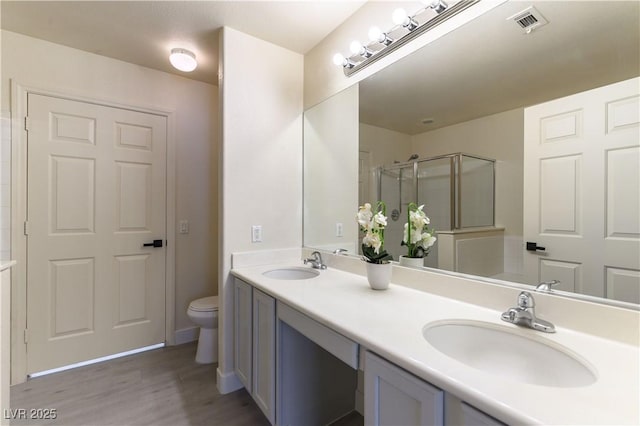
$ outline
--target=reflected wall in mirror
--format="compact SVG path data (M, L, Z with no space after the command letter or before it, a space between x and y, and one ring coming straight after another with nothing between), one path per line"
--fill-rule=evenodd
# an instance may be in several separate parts
M525 160L525 113L532 106L637 77L640 73L640 2L595 1L585 2L549 1L531 2L509 1L359 83L359 158L351 163L361 181L344 181L340 189L359 187L359 203L384 197L385 186L400 186L400 175L380 175L380 170L413 170L414 154L418 161L459 152L495 160L495 228L469 227L455 231L447 214L441 214L441 201L432 191L415 200L398 188L400 205L413 201L425 204L433 226L439 232L437 252L427 257L425 265L533 285L538 279L561 277L562 289L636 303L640 302L640 231L637 169L640 162L637 82L615 102L604 103L595 119L578 114L572 123L587 124L595 120L604 129L612 105L624 105L617 115L630 117L617 134L628 138L614 148L604 148L605 157L595 161L602 165L595 174L591 163L576 159L579 151L543 154L544 158L564 157L532 170ZM555 248L534 252L525 251L526 240L544 247L547 236L564 236L563 246L574 240L586 240L590 232L601 236L595 244L609 247L613 240L622 241L630 261L622 267L611 267L616 252L603 253L587 248L590 255L579 261L554 257ZM545 192L549 202L543 209L547 222L561 224L541 231L538 218L533 231L525 229L525 206L540 213L540 193L522 192L527 179L543 177L550 182L567 183L567 170L593 178L589 183L576 181L571 204L562 195ZM532 5L549 23L527 34L510 18ZM604 204L592 209L601 217L585 221L588 205L584 196L596 191ZM581 105L563 112L547 112L536 118L540 130L540 120L550 116L566 118L565 112L583 109ZM305 246L318 247L306 238L316 223L305 218ZM571 120L558 119L546 131L561 131ZM315 168L314 180L336 171L336 165L324 169ZM423 186L442 187L442 176L436 173ZM606 258L603 266L589 265L594 255ZM313 193L305 192L305 205L318 202ZM625 202L625 209L611 210L612 201ZM587 277L594 275L598 285L586 284ZM612 213L620 225L618 231L613 231ZM393 240L402 237L387 235L388 251ZM325 248L341 242L323 241ZM626 173L629 179L622 180L620 173ZM614 134L605 128L603 135ZM403 190L414 191L409 184ZM402 226L406 219L397 219Z
M303 221L304 246L333 251L341 247L351 253L356 253L358 230L354 220L358 205L358 107L358 86L356 85L305 111L303 128L304 134L303 188L304 194Z

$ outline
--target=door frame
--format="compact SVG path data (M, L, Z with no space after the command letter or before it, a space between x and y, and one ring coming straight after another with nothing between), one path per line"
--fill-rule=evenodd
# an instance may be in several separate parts
M167 108L133 105L71 92L66 88L64 92L55 89L21 84L11 78L11 242L11 257L18 262L11 270L11 385L27 381L27 361L26 344L24 340L27 318L27 239L24 233L24 225L27 215L27 133L25 129L25 118L27 114L27 94L35 94L153 114L163 116L167 118L166 181L166 217L165 230L166 240L170 242L166 247L165 278L165 345L175 345L175 263L176 183L175 111Z

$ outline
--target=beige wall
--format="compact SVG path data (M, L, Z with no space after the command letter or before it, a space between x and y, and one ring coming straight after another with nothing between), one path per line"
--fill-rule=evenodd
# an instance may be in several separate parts
M410 135L387 129L363 123L360 123L359 150L370 153L370 169L367 174L368 178L368 186L369 190L368 195L361 194L361 202L368 201L372 203L376 202L378 196L377 192L378 185L378 181L376 177L375 169L380 166L393 164L396 161L403 162L407 160L411 154L412 145ZM390 226L395 224L391 221Z
M522 236L522 205L524 116L523 109L516 109L423 133L412 137L413 151L417 153L423 158L458 152L463 152L496 159L496 225L505 227L505 235Z
M170 241L176 248L175 282L176 286L176 330L193 326L186 316L187 305L192 299L216 293L217 262L216 229L217 218L216 201L217 177L216 169L217 87L203 83L10 32L2 31L2 72L1 91L2 141L3 153L10 145L6 129L10 114L10 82L12 78L21 85L114 103L173 111L175 119L176 173L176 219L190 221L190 233L185 235L176 233L176 241ZM3 173L5 164L3 155Z
M359 123L360 130L359 147L360 151L366 151L371 153L371 162L373 167L384 165L391 165L394 161L405 162L412 153L412 140L410 135L387 129L363 123Z
M231 254L235 252L301 247L302 243L302 142L303 56L229 28L224 27L221 33L220 68L221 72L220 101L222 116L220 218L221 240L219 282L220 303L218 388L225 393L241 386L233 372L233 326L232 309L233 303L232 278L229 273L231 265ZM263 243L251 243L251 225L262 225Z

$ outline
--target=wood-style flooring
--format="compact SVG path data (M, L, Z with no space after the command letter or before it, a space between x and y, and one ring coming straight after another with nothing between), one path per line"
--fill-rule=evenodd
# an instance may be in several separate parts
M243 389L223 396L216 389L216 364L201 365L194 362L196 347L195 342L146 352L33 379L11 388L11 407L14 414L17 409L26 409L27 418L31 409L56 409L57 419L25 419L11 420L11 425L51 425L77 426L101 425L168 425L172 426L191 425L270 425L249 394Z

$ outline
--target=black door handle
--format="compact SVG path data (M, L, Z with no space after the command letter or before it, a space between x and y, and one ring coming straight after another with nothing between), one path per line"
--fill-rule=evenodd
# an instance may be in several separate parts
M538 246L536 242L527 242L526 245L526 250L529 251L545 251L546 249L545 247L539 246Z
M161 239L157 239L150 243L145 243L144 242L143 247L154 247L156 248L163 247L163 240Z

